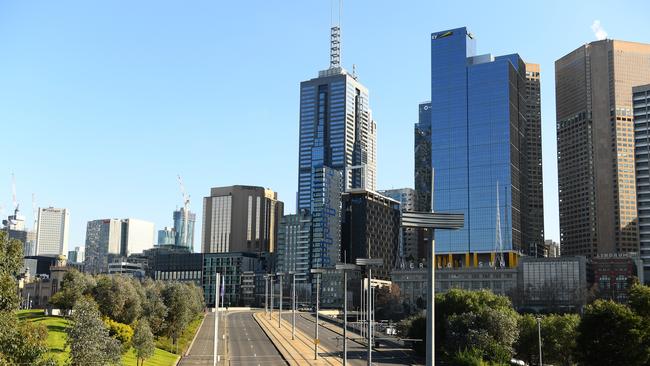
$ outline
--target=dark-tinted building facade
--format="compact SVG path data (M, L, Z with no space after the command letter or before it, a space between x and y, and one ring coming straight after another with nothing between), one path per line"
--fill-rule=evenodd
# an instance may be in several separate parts
M383 258L384 266L373 268L373 279L390 281L390 271L394 268L398 252L400 216L399 202L371 191L361 190L350 190L342 195L344 214L342 228L342 246L348 263L355 263L357 258Z
M479 262L497 263L495 254L504 252L505 265L516 267L517 253L527 251L528 244L523 234L525 227L521 221L532 219L521 213L527 208L523 197L527 192L527 115L526 65L517 54L494 57L490 54L476 55L474 37L465 27L433 33L431 37L431 159L434 187L433 209L437 211L456 212L465 214L465 226L461 230L436 232L436 252L454 255L446 264L470 266Z

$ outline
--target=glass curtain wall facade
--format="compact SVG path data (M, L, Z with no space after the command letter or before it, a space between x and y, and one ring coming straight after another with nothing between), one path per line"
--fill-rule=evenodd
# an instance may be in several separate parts
M184 208L180 208L179 210L174 211L173 215L174 229L176 233L175 242L174 244L177 246L186 248L190 251L192 251L194 246L194 229L196 218L196 214L189 211L187 216L185 213ZM188 221L187 224L187 235L184 234L184 231L186 216Z
M276 260L277 272L287 272L291 271L296 273L296 281L300 282L306 281L309 273L310 258L309 255L310 251L309 242L311 230L311 217L305 213L282 216L278 232L278 247Z
M525 95L525 65L517 54L497 57L475 54L475 40L465 27L432 34L431 45L432 88L431 93L431 164L433 169L434 191L433 208L437 211L465 213L465 227L457 231L441 231L436 234L436 253L463 253L467 255L465 263L469 264L469 253L516 252L522 250L521 213L522 182L527 172L520 170L525 129ZM499 232L502 238L501 243L496 239ZM498 215L501 227L496 225ZM514 266L510 258L508 265Z

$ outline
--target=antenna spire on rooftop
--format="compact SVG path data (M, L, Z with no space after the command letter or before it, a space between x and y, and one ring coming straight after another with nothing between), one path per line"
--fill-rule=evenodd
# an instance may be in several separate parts
M335 68L341 67L341 18L342 0L337 1L339 4L338 19L335 25L332 18L332 10L330 14L331 16L331 26L330 49L330 69Z

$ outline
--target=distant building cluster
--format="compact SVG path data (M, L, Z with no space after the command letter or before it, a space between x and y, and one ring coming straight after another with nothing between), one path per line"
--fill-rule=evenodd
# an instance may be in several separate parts
M295 276L299 302L310 303L315 290L314 271L321 273L322 306L337 308L343 304L342 274L335 265L366 258L381 259L382 264L373 268L373 285L394 285L403 301L423 308L427 267L433 267L436 274L435 290L446 291L453 288L486 289L510 296L520 309L579 309L590 297L597 296L625 302L629 283L650 279L650 45L609 39L586 43L555 62L559 192L560 243L545 239L542 166L540 66L514 53L498 56L476 53L476 37L464 27L431 33L431 93L427 101L418 104L418 119L414 126L414 188L377 189L377 126L370 105L370 93L356 74L341 67L338 43L332 50L330 66L299 85L296 211L286 215L284 204L273 190L259 186L238 185L211 188L203 199L200 252L193 253L196 215L189 210L189 196L184 196L184 207L172 212L173 225L155 232L154 224L143 220L106 218L88 221L85 246L68 251L68 210L57 208L40 208L34 230L27 230L18 209L2 223L10 236L24 243L26 275L34 280L24 291L36 305L43 306L60 281L61 255L67 255L67 265L92 273L124 274L166 281L187 281L202 286L208 306L215 302L215 272L224 276L224 303L232 305L260 305L268 281L277 285L280 276ZM432 231L400 227L403 212L441 212L464 213L464 227L457 231ZM363 285L361 273L351 274L350 304L358 306ZM338 42L340 27L332 28L332 42ZM435 242L434 263L425 259Z

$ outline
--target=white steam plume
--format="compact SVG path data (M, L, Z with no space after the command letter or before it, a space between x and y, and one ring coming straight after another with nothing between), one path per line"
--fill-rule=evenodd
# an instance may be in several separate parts
M597 40L601 40L606 39L608 34L602 26L600 20L594 20L591 26L591 30L592 30Z

